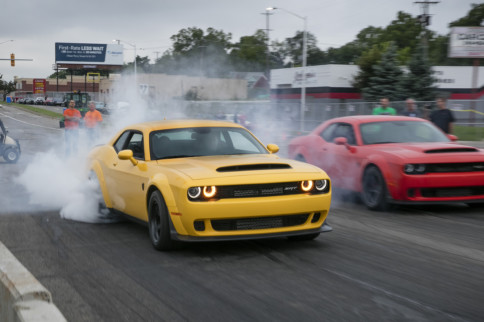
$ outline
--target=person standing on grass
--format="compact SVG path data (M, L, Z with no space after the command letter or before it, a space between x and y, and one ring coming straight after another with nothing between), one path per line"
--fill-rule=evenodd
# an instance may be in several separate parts
M430 115L430 121L438 127L447 134L453 133L453 122L456 122L452 111L446 108L446 99L441 97L436 99L437 110L432 111Z

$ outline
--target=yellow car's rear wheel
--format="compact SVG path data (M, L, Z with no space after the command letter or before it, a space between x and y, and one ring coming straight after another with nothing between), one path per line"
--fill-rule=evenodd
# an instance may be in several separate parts
M168 213L163 197L159 191L155 191L151 194L148 205L149 219L149 232L150 238L154 248L158 250L170 250L175 248L178 244L177 242L172 240L170 236L169 222Z

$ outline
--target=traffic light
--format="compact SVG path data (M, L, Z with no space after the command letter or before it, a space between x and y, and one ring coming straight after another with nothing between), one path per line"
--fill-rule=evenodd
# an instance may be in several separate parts
M12 67L15 66L15 54L12 53L10 56L11 56L11 65Z

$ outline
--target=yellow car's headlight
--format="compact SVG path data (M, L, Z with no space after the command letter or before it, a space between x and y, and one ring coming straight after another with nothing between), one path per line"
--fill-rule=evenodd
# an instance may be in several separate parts
M214 186L205 186L201 187L192 187L188 188L187 193L188 199L192 201L196 201L209 200L215 198L217 194L217 188Z
M300 182L300 188L302 192L307 193L325 193L329 192L329 180L324 179L322 180L305 180Z

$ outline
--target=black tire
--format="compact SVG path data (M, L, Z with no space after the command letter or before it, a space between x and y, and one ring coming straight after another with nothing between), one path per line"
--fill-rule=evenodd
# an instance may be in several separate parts
M484 208L484 203L480 202L476 202L478 203L467 203L467 205L471 208Z
M149 223L149 234L152 244L155 249L164 251L176 249L179 244L171 239L170 235L170 231L168 213L163 197L159 191L154 191L151 195L149 199L148 207Z
M89 176L89 180L93 182L95 191L95 194L98 199L98 217L99 221L105 223L116 222L120 220L118 216L111 212L110 208L107 208L98 178L95 172L92 170Z
M18 160L20 156L18 149L14 148L8 148L4 151L3 158L9 163L16 163Z
M365 171L363 176L362 189L361 197L364 204L371 210L387 210L388 206L387 198L387 190L386 183L379 169L374 166L369 166Z
M301 235L291 236L287 236L288 240L293 241L308 241L313 240L319 236L321 234L319 233L314 233L312 234Z

